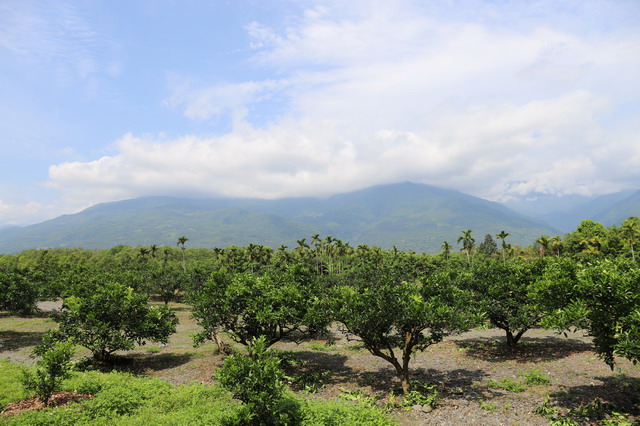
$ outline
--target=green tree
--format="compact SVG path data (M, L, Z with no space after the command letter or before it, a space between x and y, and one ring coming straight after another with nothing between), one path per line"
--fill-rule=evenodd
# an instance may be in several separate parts
M608 233L606 228L601 224L592 220L585 220L580 223L575 231L566 235L564 242L564 248L566 253L575 258L585 258L583 257L592 258L602 254L602 249L606 244Z
M551 241L548 236L544 235L541 235L535 242L539 249L540 258L541 257L545 257L545 256L549 250L550 245Z
M493 239L492 234L486 234L484 240L478 247L478 252L486 256L491 256L497 252L497 245Z
M556 257L560 257L560 253L563 246L563 244L562 240L560 236L555 236L550 239L549 243L549 247L556 255Z
M540 259L535 262L513 259L505 263L491 258L475 261L471 279L467 281L476 296L476 300L481 303L488 319L495 326L505 331L507 346L514 347L526 331L538 324L545 316L569 303L567 296L575 281L575 272L574 263L569 260L555 260Z
M22 372L21 382L25 389L36 393L45 406L49 405L50 399L53 394L61 389L62 381L70 377L72 368L71 359L74 353L73 346L73 341L57 342L51 345L39 352L42 356L41 360L37 362L35 369L23 369Z
M442 255L444 256L445 260L448 260L451 252L451 245L446 241L445 240L441 246L442 250Z
M34 279L28 271L15 265L8 265L0 268L0 310L5 310L22 315L28 315L37 311L37 303L40 297L40 290L38 286L39 281Z
M389 268L372 262L359 268L332 289L333 310L335 319L343 324L345 333L359 337L365 348L373 355L381 358L393 365L405 393L410 392L410 360L414 353L442 340L444 336L468 329L477 317L471 311L472 304L469 293L441 280L439 275L431 276L426 283L419 280L408 281Z
M457 242L459 245L462 241L462 249L466 254L469 265L471 265L471 255L475 244L475 240L472 236L472 230L465 230L467 231L462 231L462 235L458 237Z
M632 258L635 262L635 248L640 238L640 218L636 217L630 217L622 222L620 229L621 236L625 239L629 246L631 252Z
M582 268L579 273L576 291L580 296L580 300L571 307L578 312L567 316L582 321L575 324L587 329L593 340L596 352L600 355L609 366L613 368L615 361L615 355L623 356L636 363L640 360L640 269L635 261L628 259L619 258L612 260L605 260Z
M247 348L249 356L234 354L226 359L222 367L215 374L216 379L239 400L244 403L251 424L262 425L289 424L295 420L289 417L283 410L286 406L282 403L287 389L284 382L285 375L280 366L280 362L277 356L269 350L266 340L263 336L251 341Z
M190 240L186 237L186 236L182 236L178 238L176 245L177 246L182 249L182 256L183 268L186 272L185 250L186 248L185 244Z
M269 346L285 337L290 337L294 334L312 334L323 330L330 320L324 312L318 310L321 304L320 288L314 274L305 266L293 265L284 270L272 269L259 276L247 273L232 274L222 270L215 272L207 283L200 288L191 291L188 297L193 310L194 319L204 329L194 337L195 344L199 344L207 340L215 340L223 351L225 344L221 344L220 333L225 332L235 341L248 346L253 339L263 336Z
M147 340L166 343L170 335L175 332L177 321L175 314L165 306L158 308L150 307L147 303L147 295L135 292L132 288L118 283L106 282L97 285L91 285L64 299L61 315L56 320L59 324L59 330L52 332L51 338L61 342L72 338L78 344L90 350L96 360L107 361L115 351L133 349L136 344L143 345Z
M498 234L497 233L496 237L501 240L501 244L502 250L501 249L502 254L503 262L506 262L506 253L508 248L508 244L506 243L506 239L510 234L503 230Z
M188 273L173 262L172 263L154 264L150 271L151 291L157 293L166 306L170 302L176 300L180 291L185 290L190 282Z

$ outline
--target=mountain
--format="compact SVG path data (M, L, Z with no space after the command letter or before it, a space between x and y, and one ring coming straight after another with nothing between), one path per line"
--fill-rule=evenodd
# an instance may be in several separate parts
M632 216L636 216L640 217L640 189L628 197L615 203L607 209L600 211L600 213L594 217L594 220L602 223L607 226L618 225L624 220Z
M569 209L562 211L556 211L548 214L536 216L537 219L541 220L558 229L564 232L570 232L576 229L582 220L590 219L599 222L606 226L619 224L625 219L631 216L640 216L640 191L628 190L619 192L591 198L576 205Z
M261 244L277 247L283 244L293 248L297 240L308 237L316 232L324 236L331 235L355 246L364 244L422 252L438 252L444 240L454 245L462 230L472 229L477 242L481 242L487 233L494 235L504 229L511 234L507 242L528 246L541 234L556 235L558 231L498 204L455 191L406 182L401 184L383 185L324 198L292 198L276 200L242 199L192 199L172 197L146 197L96 205L76 214L63 216L38 224L12 230L9 234L0 229L0 253L9 253L37 247L60 247L107 248L120 244L129 245L174 245L180 235L189 237L188 247L225 247L231 245Z

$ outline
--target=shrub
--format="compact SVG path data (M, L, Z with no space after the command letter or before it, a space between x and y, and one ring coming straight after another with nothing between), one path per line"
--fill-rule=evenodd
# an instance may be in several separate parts
M207 340L214 340L223 352L227 351L219 336L219 332L226 332L236 342L246 345L260 336L264 336L267 347L286 337L291 337L295 334L312 334L324 330L329 320L326 312L318 310L320 290L317 280L306 267L292 266L283 271L271 269L260 276L248 273L232 274L222 270L215 273L205 285L191 290L189 300L193 308L193 317L204 330L194 337L195 344L200 344Z
M42 354L42 360L39 361L34 371L27 369L23 369L21 381L25 389L35 392L45 405L49 405L49 401L52 394L60 390L62 381L70 376L71 367L71 359L74 353L72 342L58 342Z
M94 286L89 290L65 299L60 317L56 319L60 323L59 330L49 336L55 340L64 340L72 338L80 345L89 349L97 360L104 361L110 358L113 352L120 350L130 350L137 344L144 345L147 340L166 343L170 335L175 332L177 321L175 314L166 307L154 308L147 305L147 296L135 292L132 288L115 283Z
M226 359L222 368L216 372L216 377L224 387L230 391L235 398L243 402L251 416L267 424L272 424L287 417L289 410L284 410L285 395L284 372L279 368L280 361L267 347L266 339L263 337L254 340L248 348L249 356L236 354Z
M417 381L412 381L411 385L411 389L408 393L404 395L404 399L402 403L402 407L409 408L415 405L426 405L432 408L435 408L439 399L439 393L435 385L431 385Z
M16 267L8 267L0 269L0 310L5 310L22 315L28 315L34 313L37 309L36 304L39 298L39 291L36 284L30 278L27 272Z

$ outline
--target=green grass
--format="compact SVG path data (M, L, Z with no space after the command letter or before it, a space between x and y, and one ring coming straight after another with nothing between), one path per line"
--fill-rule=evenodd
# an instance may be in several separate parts
M531 369L527 371L521 371L517 374L522 377L527 385L550 385L551 381L547 374L538 369Z
M506 377L498 381L491 380L487 384L488 387L494 389L502 389L511 392L522 392L527 389L524 383L514 381L513 379Z
M6 360L0 360L0 411L4 410L4 409L8 403L20 400L26 396L22 390L22 386L20 382L21 372L21 367L17 364L10 363Z
M487 402L483 400L479 400L479 404L482 409L488 412L495 412L498 410L498 406L494 404Z
M102 425L106 424L121 425L220 424L234 425L247 423L250 414L243 404L233 399L228 391L217 385L194 384L174 386L161 379L145 377L137 377L127 373L115 372L110 373L84 372L75 373L74 377L63 383L63 390L92 394L95 398L66 406L0 417L0 424L15 425ZM314 400L307 400L288 393L282 405L295 414L298 423L302 425L388 425L395 424L378 407L357 405L343 402ZM19 383L20 366L4 361L0 365L0 402L4 408L8 402L20 400L25 396Z
M310 343L305 346L308 348L318 351L336 351L337 349L335 344L319 343Z

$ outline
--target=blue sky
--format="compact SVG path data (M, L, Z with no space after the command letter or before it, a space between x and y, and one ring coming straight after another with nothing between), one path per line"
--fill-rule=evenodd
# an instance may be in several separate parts
M259 197L323 196L379 184L409 180L445 187L501 202L538 196L593 195L640 187L640 1L600 1L416 1L195 0L77 1L0 0L0 225L33 223L103 202L148 195Z

